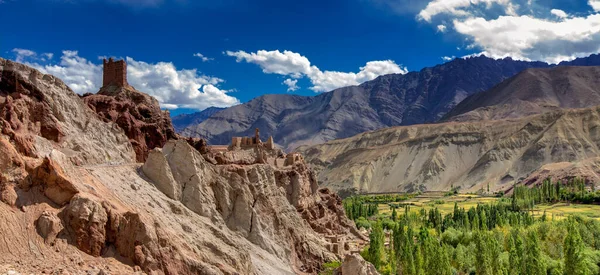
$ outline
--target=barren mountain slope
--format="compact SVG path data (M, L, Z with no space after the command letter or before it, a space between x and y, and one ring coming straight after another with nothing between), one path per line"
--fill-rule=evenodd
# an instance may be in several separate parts
M224 108L214 107L210 107L202 111L189 114L183 114L177 115L172 117L172 122L174 129L178 132L180 132L186 128L190 126L196 125L207 119L211 116L220 111L226 109Z
M449 112L443 120L462 121L514 118L537 114L562 108L580 108L600 105L600 67L581 67L559 66L560 67L537 69L528 69L511 78L506 80L493 88L487 91L473 95L464 100Z
M94 274L101 272L115 274L147 273L160 274L316 274L324 262L338 259L349 250L343 245L338 251L324 235L342 235L352 241L362 238L352 223L343 214L340 197L318 188L315 176L301 160L281 167L256 162L245 165L228 164L214 165L184 140L169 140L163 148L151 151L145 164L136 163L134 150L123 129L112 122L103 122L80 98L58 79L17 63L0 59L0 212L0 272Z
M274 136L275 140L288 151L302 145L318 144L332 139L349 137L362 132L393 126L432 122L439 120L444 114L469 95L486 90L527 68L538 67L549 67L547 63L515 61L511 59L496 60L483 56L464 59L456 59L445 64L402 75L396 74L382 76L357 86L345 87L313 97L303 97L292 95L267 95L256 98L250 102L229 108L213 115L198 125L191 126L182 131L182 135L206 138L209 144L229 144L233 136L250 136L256 127L267 136Z
M455 122L437 124L396 127L360 134L350 138L330 141L324 144L301 148L308 162L318 170L320 183L338 190L355 188L361 191L376 192L426 190L449 190L451 186L461 186L463 190L474 191L485 187L489 183L492 190L505 189L518 179L525 177L545 164L559 162L569 162L599 156L600 128L600 108L562 110L515 120L481 121L459 123Z

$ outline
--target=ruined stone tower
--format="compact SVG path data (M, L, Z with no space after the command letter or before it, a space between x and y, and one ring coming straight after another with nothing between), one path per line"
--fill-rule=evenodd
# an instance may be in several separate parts
M128 86L127 79L127 65L125 60L114 61L112 57L107 60L105 58L103 61L103 87L105 86L114 85L119 87L123 87Z

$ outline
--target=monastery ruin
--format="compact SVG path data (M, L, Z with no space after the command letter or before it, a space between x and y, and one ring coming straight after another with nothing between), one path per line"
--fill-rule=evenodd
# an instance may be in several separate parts
M270 136L265 144L260 140L260 135L259 130L260 129L256 128L254 137L233 137L230 145L230 149L233 150L238 148L242 148L243 149L257 146L262 145L264 145L264 149L271 150L275 149L274 145L273 138L274 137Z
M114 61L112 57L111 58L103 60L103 87L112 85L120 87L124 87L129 86L127 79L127 65L125 60Z

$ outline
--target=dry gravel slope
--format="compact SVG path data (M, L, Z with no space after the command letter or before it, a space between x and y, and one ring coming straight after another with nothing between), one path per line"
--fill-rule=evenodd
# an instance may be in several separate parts
M600 105L600 67L591 66L585 67L560 66L552 68L528 69L487 91L473 95L464 100L448 113L443 120L460 121L487 120L524 117L528 115L537 114L562 108L580 108Z
M330 141L324 144L301 148L308 162L319 171L319 181L326 186L338 190L354 188L361 191L371 192L411 191L418 190L448 190L452 185L461 186L463 190L474 191L484 188L490 183L492 191L506 189L515 181L525 177L545 164L559 162L571 162L598 156L600 137L600 107L583 109L560 110L513 120L458 122L388 128L372 132L363 133L349 138Z

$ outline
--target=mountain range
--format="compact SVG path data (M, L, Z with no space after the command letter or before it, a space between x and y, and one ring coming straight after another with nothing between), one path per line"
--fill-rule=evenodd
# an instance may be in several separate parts
M264 136L273 136L276 143L289 152L300 146L319 144L330 140L349 137L364 132L388 127L436 122L467 97L487 90L528 68L548 68L554 66L543 62L517 61L509 58L501 59L494 59L483 56L459 58L444 64L405 74L395 74L385 75L357 86L346 87L311 97L283 94L261 96L243 104L231 107L214 114L197 125L191 125L180 131L185 136L200 137L205 138L209 144L228 144L233 136L245 136L253 134L255 128L259 128ZM558 65L600 65L600 57L595 55L568 62L564 62ZM176 128L181 128L176 121Z
M442 121L451 120L455 121L490 120L509 118L517 118L563 108L580 108L600 105L600 67L583 67L558 66L553 68L539 69L528 69L487 91L475 94L467 98L446 114Z
M179 132L183 131L186 128L195 125L199 124L211 116L220 111L226 108L214 107L209 107L209 108L202 110L203 111L187 114L183 114L177 115L172 117L172 123L176 131Z
M528 180L534 174L538 181L541 175L559 175L545 170L557 168L577 171L591 178L597 178L598 170L592 171L600 153L600 102L600 67L581 67L561 66L553 68L529 69L487 91L469 97L449 112L443 123L394 127L360 134L349 138L330 141L319 145L301 147L300 151L318 172L320 181L326 185L337 190L350 190L364 192L388 192L433 190L442 191L456 186L466 191L478 191L487 187L494 191L507 191L514 183ZM579 176L570 172L571 177Z

